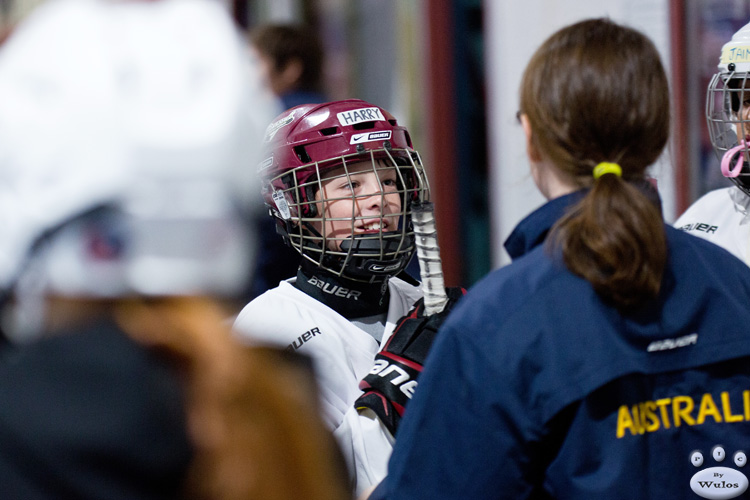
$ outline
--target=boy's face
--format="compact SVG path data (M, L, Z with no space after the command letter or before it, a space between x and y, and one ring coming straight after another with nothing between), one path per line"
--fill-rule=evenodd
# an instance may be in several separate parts
M327 247L332 250L340 250L341 241L357 234L378 234L382 232L395 231L398 227L402 204L398 188L398 173L395 167L381 160L376 160L376 171L369 160L348 165L348 177L343 166L325 173L321 181L323 186L314 197L318 202L318 213L322 214L323 221L313 221L313 226L325 238Z

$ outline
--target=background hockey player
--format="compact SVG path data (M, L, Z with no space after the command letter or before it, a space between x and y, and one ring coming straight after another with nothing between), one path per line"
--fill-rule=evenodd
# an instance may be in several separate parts
M718 157L722 174L733 182L735 186L711 191L692 204L674 224L678 228L722 246L750 266L750 78L750 23L735 33L731 40L722 47L717 73L712 78L707 89L707 122L710 139Z

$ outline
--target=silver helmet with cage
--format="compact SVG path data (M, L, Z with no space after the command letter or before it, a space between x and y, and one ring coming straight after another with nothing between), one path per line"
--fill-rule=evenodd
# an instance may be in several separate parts
M242 291L251 275L254 240L250 218L262 207L252 166L258 162L264 125L278 112L278 104L265 87L228 12L220 3L209 0L164 0L157 2L113 2L98 0L59 0L39 6L14 32L0 49L0 289L19 298L51 295L96 298L213 294L232 296Z
M284 112L268 127L265 140L269 153L259 168L265 201L277 223L277 230L289 245L298 251L306 261L337 276L356 281L375 282L397 274L407 266L416 249L411 214L413 205L429 200L429 186L419 154L413 147L408 131L385 109L361 100L350 99L321 104L301 105Z
M707 91L706 108L707 127L713 148L720 161L722 174L728 178L744 192L750 195L750 23L735 33L730 41L723 45L717 72L710 81Z

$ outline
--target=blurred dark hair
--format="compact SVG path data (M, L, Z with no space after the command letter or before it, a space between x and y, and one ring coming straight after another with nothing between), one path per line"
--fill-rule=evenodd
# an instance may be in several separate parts
M291 60L298 59L302 64L303 70L298 83L297 90L322 91L322 82L324 55L322 44L316 33L310 28L304 25L282 24L268 24L259 26L250 32L250 41L260 52L268 57L273 61L274 69L280 72Z

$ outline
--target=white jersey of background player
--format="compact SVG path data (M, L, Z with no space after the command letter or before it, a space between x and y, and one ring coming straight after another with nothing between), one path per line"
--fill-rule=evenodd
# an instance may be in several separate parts
M675 223L676 227L720 245L750 265L750 151L748 144L750 140L750 57L750 23L741 29L723 46L717 73L713 77L707 89L707 121L709 134L715 151L720 159L722 173L737 186L714 190L704 195L686 210Z
M361 100L347 100L292 108L281 115L269 126L265 138L270 154L258 169L264 186L264 197L281 236L302 255L298 275L256 298L242 310L234 325L238 335L251 341L279 345L312 358L322 397L323 417L336 435L353 474L354 492L358 494L384 477L393 442L392 435L371 410L355 410L355 403L363 394L358 385L372 368L375 356L391 335L398 320L408 313L422 294L416 282L409 283L403 271L416 251L410 210L413 203L427 201L429 190L419 156L413 148L408 132L386 110Z

